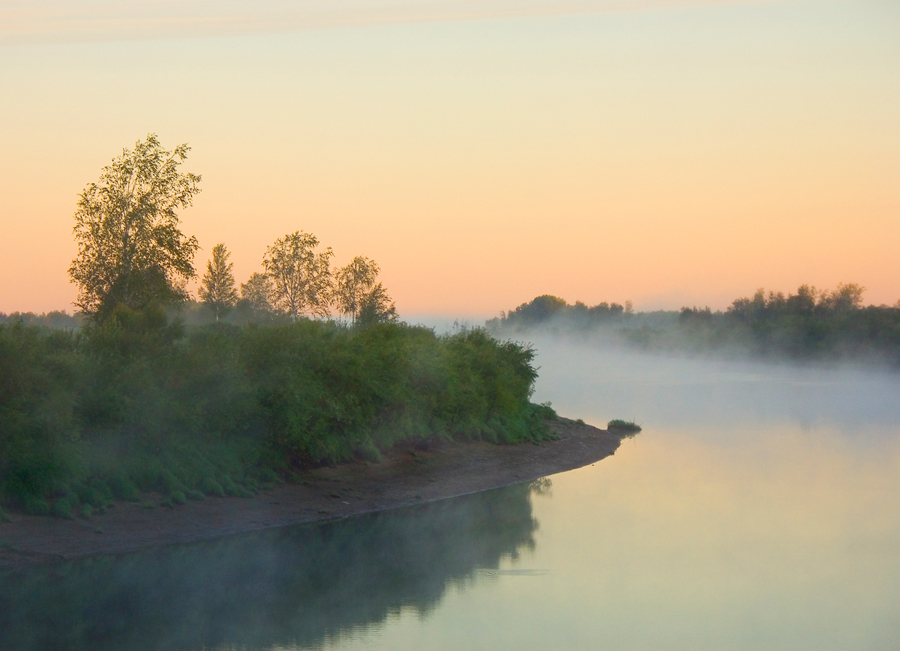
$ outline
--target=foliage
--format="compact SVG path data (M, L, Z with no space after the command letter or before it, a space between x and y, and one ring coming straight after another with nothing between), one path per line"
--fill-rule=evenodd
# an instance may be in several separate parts
M376 262L363 256L357 256L347 265L336 272L333 299L336 306L341 313L350 317L351 321L355 322L364 300L374 287L380 270Z
M170 152L162 147L154 133L141 142L137 142L133 151L126 150L102 170L99 183L90 183L78 198L74 230L78 253L69 270L70 277L79 287L78 306L83 312L102 320L120 304L132 309L141 309L152 303L168 304L186 298L183 283L194 276L193 256L198 246L196 238L185 236L179 229L177 209L189 207L199 189L200 175L179 172L179 166L186 158L189 147L183 143Z
M236 312L237 322L244 323L270 321L275 314L272 300L274 293L274 287L269 277L265 274L256 272L251 275L247 282L241 285L241 297L236 306Z
M555 332L625 344L642 350L672 352L746 354L765 358L871 360L900 366L900 302L893 306L865 306L863 302L864 288L852 283L841 284L831 292L802 284L793 295L759 289L753 296L738 298L723 312L704 307L685 307L677 312L634 312L625 307L602 303L591 308L579 303L571 305L553 297L542 297L488 322L488 328L500 335L549 327Z
M361 326L367 326L376 323L380 323L396 321L398 317L397 311L393 302L388 295L381 282L373 286L369 292L363 295L360 304L359 313L355 322Z
M641 426L632 421L628 421L620 419L613 419L607 423L607 429L623 437L632 437L642 430Z
M535 415L543 420L557 421L560 418L550 402L539 403L541 404L532 405Z
M396 309L381 282L376 282L379 271L376 261L358 255L346 266L338 270L335 276L335 286L331 297L340 312L349 317L352 323L362 326L367 326L375 323L395 321L398 317Z
M232 271L233 264L227 261L230 255L223 243L214 246L212 250L212 258L209 262L198 293L202 301L214 311L216 321L230 308L234 306L237 301L237 292L235 288L235 283Z
M222 322L187 328L156 305L136 311L120 303L106 319L74 333L18 324L0 325L0 499L3 503L34 513L51 513L63 517L106 509L113 499L138 499L141 491L157 491L174 504L199 495L247 495L296 467L341 461L355 457L376 458L399 442L446 438L480 439L504 443L539 440L550 435L542 420L546 413L528 403L536 374L530 348L493 339L483 330L466 330L451 336L438 336L429 329L391 322L355 328L328 321L302 319L284 324L236 326Z
M69 473L77 458L76 448L79 436L75 415L75 391L81 380L78 363L77 338L71 333L26 326L19 322L0 327L0 405L0 499L20 498L20 506L37 513L47 508L39 502L55 488L53 478Z
M81 325L83 320L80 314L71 315L64 311L59 311L56 310L45 313L38 314L30 312L23 313L15 312L8 314L0 312L0 324L9 323L20 322L27 325L38 325L56 329L78 329Z
M308 314L316 316L327 316L332 284L330 268L330 259L333 255L330 247L319 253L314 252L320 241L313 235L300 230L276 240L267 250L263 262L267 274L273 284L272 301L274 307L283 311L295 320L302 314Z
M487 325L490 329L500 331L521 331L543 326L550 326L579 329L585 329L601 324L619 320L633 313L630 301L623 305L603 302L595 306L588 306L580 300L570 306L564 299L550 295L543 295L537 297L528 303L524 303L510 312L502 313L500 317L489 321Z

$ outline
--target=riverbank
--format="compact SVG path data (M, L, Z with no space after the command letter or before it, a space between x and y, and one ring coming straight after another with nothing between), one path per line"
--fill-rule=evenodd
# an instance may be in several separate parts
M11 521L0 525L0 568L37 565L101 554L119 554L162 545L182 544L256 530L345 517L438 500L524 482L588 465L615 453L621 440L620 435L565 419L548 424L560 438L535 444L495 445L483 442L450 443L431 449L394 449L377 464L359 461L305 471L296 482L282 484L250 498L208 498L169 508L146 506L160 501L160 495L145 494L140 502L118 502L113 509L87 519L69 520L12 513Z

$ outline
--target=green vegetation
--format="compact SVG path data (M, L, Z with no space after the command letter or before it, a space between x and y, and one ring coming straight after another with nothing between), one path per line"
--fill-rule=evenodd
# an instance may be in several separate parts
M213 313L217 322L237 301L238 297L232 272L233 264L228 261L230 254L224 244L220 243L214 246L212 250L212 258L209 262L198 293L202 301Z
M83 321L82 315L71 315L64 311L52 311L47 313L37 314L30 312L14 312L10 314L0 312L0 324L20 322L29 325L38 325L56 329L71 330L80 328Z
M183 284L194 277L193 256L199 246L196 238L186 236L179 230L180 222L176 209L189 207L199 190L200 175L178 171L191 149L184 143L170 152L163 148L155 135L151 134L131 151L126 150L103 169L98 183L89 183L78 198L74 231L78 253L69 270L70 277L79 287L78 308L97 319L106 319L119 305L138 310L152 303L162 304L175 303L188 297Z
M166 506L209 495L246 496L289 475L293 469L359 458L376 460L397 442L430 439L474 439L505 443L539 440L550 435L542 420L553 410L528 403L536 375L531 349L509 342L499 342L477 328L442 337L425 328L381 322L364 328L302 318L293 323L239 327L221 323L189 328L168 319L162 309L133 310L120 304L102 324L93 324L78 331L63 331L15 323L0 326L0 501L30 513L86 516L109 507L114 499L137 500L143 490L164 494Z
M842 284L830 292L803 285L793 294L759 290L751 297L738 298L723 312L714 312L709 308L685 307L677 312L634 312L626 307L603 303L591 308L579 302L572 306L553 296L541 296L487 323L490 331L502 336L542 329L561 334L569 334L620 343L643 350L665 352L672 351L745 353L764 358L873 360L900 366L900 303L893 306L863 306L862 297L865 289L855 284Z
M607 429L623 437L632 437L642 430L641 426L632 421L627 421L620 419L613 419L607 423Z
M185 282L195 276L193 258L199 242L181 232L177 210L188 207L199 190L200 175L179 171L190 148L183 144L168 152L152 134L113 160L78 198L74 229L78 253L68 272L78 287L79 322L63 313L4 319L0 332L0 501L31 514L87 518L112 506L115 499L139 501L143 490L163 495L157 505L173 507L204 495L248 497L304 467L359 458L376 461L396 443L426 439L475 439L503 443L540 440L551 435L543 420L553 409L528 403L536 376L530 348L496 340L479 328L440 338L432 330L399 324L393 303L378 278L378 264L362 255L333 274L330 247L318 252L319 240L300 230L276 240L263 256L264 273L254 273L238 294L225 244L215 245L199 292L202 303L189 302ZM325 320L333 306L345 317L343 322Z
M557 326L566 329L588 329L599 325L618 322L625 316L631 316L633 312L630 300L624 305L603 302L595 306L588 306L580 301L570 306L564 299L551 295L541 295L529 302L521 305L513 310L487 322L487 328L494 330L526 330L543 326Z

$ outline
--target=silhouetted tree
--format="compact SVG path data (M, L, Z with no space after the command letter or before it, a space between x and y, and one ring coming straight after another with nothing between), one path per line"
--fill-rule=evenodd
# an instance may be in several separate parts
M332 290L332 280L330 270L330 259L333 255L330 247L319 253L314 252L320 241L313 235L300 230L277 240L267 251L263 262L274 289L272 299L273 305L295 320L302 312L318 316L327 316Z
M355 323L359 325L369 325L374 323L395 321L399 318L393 302L382 285L382 283L377 283L371 290L362 297L359 307L359 312L356 318Z
M144 142L137 142L133 151L126 150L101 171L99 183L90 183L79 196L75 218L74 234L79 251L69 270L70 277L79 287L77 306L84 312L101 320L120 304L132 309L140 309L151 303L165 304L180 301L187 297L184 283L194 276L193 257L198 246L196 238L184 236L176 210L188 207L199 190L200 175L179 172L179 166L185 159L190 148L184 143L170 152L161 146L155 134L149 134Z
M271 301L274 290L271 281L267 275L258 272L252 274L246 283L241 284L241 297L242 301L247 301L252 309L259 312L268 312L272 311L272 306Z
M352 323L356 321L364 301L370 294L375 286L376 279L379 272L379 268L375 261L358 255L346 266L338 270L335 276L336 280L333 299L340 312L350 317Z
M198 293L202 301L213 310L216 320L236 303L238 297L232 272L233 264L228 262L230 255L224 244L220 243L214 246L212 252L212 258L209 262Z

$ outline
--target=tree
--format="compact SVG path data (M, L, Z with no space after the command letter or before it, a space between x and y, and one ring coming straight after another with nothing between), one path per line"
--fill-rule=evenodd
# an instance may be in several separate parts
M101 171L99 182L89 184L79 196L73 229L79 253L69 268L70 278L80 287L76 305L85 313L101 320L120 304L132 309L141 309L152 303L163 305L184 300L187 296L184 283L195 275L192 260L198 245L196 238L184 236L176 210L190 206L194 195L199 192L200 176L178 171L190 148L184 143L170 152L161 146L155 134L149 134L144 142L137 142L133 151L126 150Z
M860 309L862 307L863 297L866 288L854 283L847 284L839 283L838 287L832 292L820 300L824 307L834 313L845 313Z
M375 281L380 270L376 262L362 256L357 256L347 265L337 271L335 287L333 299L340 312L345 315L349 316L352 322L356 321L364 299L372 290L375 286Z
M330 258L334 255L330 247L317 254L314 250L320 243L315 236L298 230L277 240L266 252L263 263L273 284L273 305L295 319L301 314L305 312L318 316L327 316L329 303L332 292L332 279L330 269Z
M212 259L208 262L207 270L198 293L202 301L213 310L217 321L227 310L235 305L238 297L232 272L233 264L228 262L230 255L224 244L220 243L214 246L212 250Z
M241 285L241 298L249 303L250 307L254 310L260 312L272 312L271 300L274 290L271 281L267 275L258 272L252 274L246 283Z
M380 281L367 293L363 297L360 304L359 313L355 321L356 325L365 326L375 323L397 321L398 315L395 306Z

